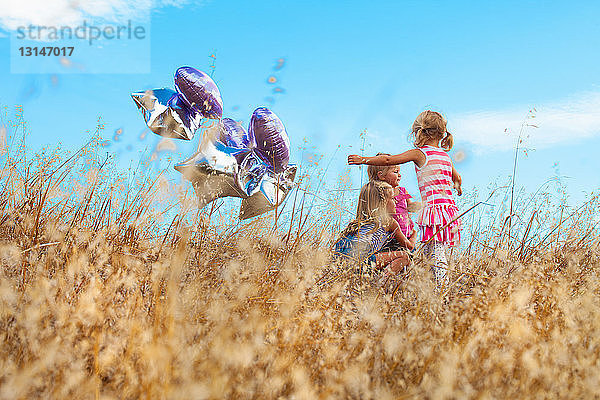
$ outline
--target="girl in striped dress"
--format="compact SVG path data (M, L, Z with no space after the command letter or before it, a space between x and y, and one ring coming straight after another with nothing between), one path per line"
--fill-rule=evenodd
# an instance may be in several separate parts
M359 261L360 265L370 269L374 266L376 271L383 270L387 265L386 273L396 273L401 271L409 262L408 252L400 250L396 251L379 252L382 246L392 237L406 248L412 249L415 245L405 237L396 221L391 216L395 209L394 192L392 186L382 181L373 181L364 185L359 196L356 219L350 222L346 229L342 233L340 239L334 244L334 258Z
M447 153L453 146L453 138L446 128L447 123L444 117L438 112L427 110L418 115L412 126L412 132L415 148L398 155L381 155L373 157L363 157L355 155L348 156L348 164L389 165L401 164L412 161L415 165L415 169L422 199L423 207L417 217L417 222L420 228L425 255L431 259L434 266L434 276L438 285L444 284L446 280L448 267L446 252L447 246L457 246L460 241L460 222L457 218L458 210L453 197L452 191L453 187L459 196L462 194L462 179L454 167Z

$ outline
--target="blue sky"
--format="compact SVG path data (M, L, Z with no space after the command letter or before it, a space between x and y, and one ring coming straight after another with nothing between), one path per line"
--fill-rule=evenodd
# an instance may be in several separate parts
M600 77L598 73L600 40L599 2L504 2L496 4L471 1L434 2L406 1L313 1L291 2L269 1L141 2L135 10L121 0L99 0L79 9L62 10L67 2L34 0L20 4L6 4L0 12L0 54L0 104L6 106L23 105L30 130L30 145L36 148L60 142L66 148L77 148L87 141L86 130L93 130L99 116L106 125L104 137L111 139L118 128L124 133L108 149L117 153L123 166L138 162L140 151L152 152L161 138L151 133L142 140L138 139L146 126L128 94L139 90L173 86L173 72L185 64L210 73L211 53L216 55L214 78L222 93L226 116L247 122L254 108L268 105L285 123L292 145L292 162L307 163L298 149L307 140L309 149L323 156L322 167L332 162L325 180L332 185L345 168L346 155L357 152L361 142L358 134L366 129L367 155L379 151L398 153L411 148L406 136L417 113L429 108L444 112L455 137L455 148L466 153L465 161L455 164L463 176L465 188L478 187L483 193L490 182L511 175L514 143L520 123L535 106L533 126L525 130L525 145L536 150L521 158L517 181L532 191L558 171L566 177L572 201L581 201L585 193L600 189L598 150L600 143ZM11 49L9 37L19 23L59 24L66 14L71 22L128 19L148 23L150 36L149 73L111 74L84 73L69 67L59 74L19 74L10 72ZM176 161L188 158L197 143L177 141L177 151L169 155ZM401 169L408 189L417 197L412 166ZM89 69L107 62L90 50L83 67ZM352 177L355 188L360 184L360 169L353 166ZM159 153L157 168L165 165L169 152ZM273 68L279 58L285 58L285 66L277 72ZM282 87L286 93L272 93L273 87ZM266 83L269 76L276 76L277 84ZM173 171L169 178L179 180L178 172ZM149 10L150 20L142 20Z

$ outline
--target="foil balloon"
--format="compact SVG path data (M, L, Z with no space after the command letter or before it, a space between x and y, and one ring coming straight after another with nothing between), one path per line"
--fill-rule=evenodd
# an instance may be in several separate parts
M176 70L174 77L175 85L177 92L181 94L188 106L197 110L206 118L213 119L219 119L222 117L223 105L220 93L218 88L210 76L202 72L191 67L181 67Z
M219 89L211 78L206 74L191 67L180 67L175 73L175 90L164 88L132 93L132 98L142 113L147 126L155 133L164 137L180 139L191 140L199 127L203 118L214 119L221 119L223 106Z
M220 131L219 140L226 145L243 149L248 149L256 146L254 137L245 130L241 124L230 118L222 118L222 128Z
M255 137L256 143L256 151L260 157L272 167L274 171L278 173L284 171L288 164L289 160L289 151L290 145L288 135L282 122L272 111L264 107L256 109L252 115L249 130L250 134Z
M234 177L237 171L237 161L233 155L237 152L237 149L229 147L217 141L202 145L202 149L197 151L194 155L184 162L175 165L175 169L184 175L187 180L191 181L196 192L199 202L199 208L203 207L207 204L220 197L246 197L245 193L238 186Z
M288 159L285 160L285 166L279 163L280 168L277 172L272 164L266 161L264 156L259 154L260 145L256 144L252 131L246 132L241 126L231 119L225 118L218 124L208 130L194 155L182 163L178 164L175 168L183 174L185 178L191 181L198 196L200 208L218 198L230 196L242 198L242 203L240 211L240 218L245 219L253 217L273 209L282 203L293 186L297 168L295 165L288 165ZM284 143L289 158L289 140Z
M284 201L287 195L292 188L297 169L296 165L289 165L282 174L266 174L260 183L260 190L248 197L243 199L240 210L240 219L248 219L274 209Z
M260 185L266 173L269 172L269 167L254 151L250 150L251 151L242 152L236 155L236 159L238 160L239 169L235 177L237 185L246 195L250 196L260 189Z
M202 116L198 111L187 106L180 95L176 92L170 89L162 88L140 92L136 92L131 94L133 100L140 110L149 129L162 137L190 140L200 125Z

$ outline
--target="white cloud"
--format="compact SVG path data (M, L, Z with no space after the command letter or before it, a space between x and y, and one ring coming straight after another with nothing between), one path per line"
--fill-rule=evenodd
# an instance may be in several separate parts
M542 148L592 137L600 135L600 92L592 92L573 96L562 101L535 106L534 117L525 122L538 127L525 127L523 136L525 146L535 148ZM476 150L506 150L514 147L521 127L528 115L528 111L533 108L522 107L510 109L493 111L479 111L456 115L448 115L449 123L449 128L454 134L456 140L465 141L473 145Z
M177 6L185 3L184 1L164 0L138 0L134 2L126 0L16 0L0 0L0 27L9 31L15 30L20 26L36 25L41 26L71 26L76 25L86 20L90 23L97 20L116 21L139 18L147 16L149 11L156 8L166 6Z

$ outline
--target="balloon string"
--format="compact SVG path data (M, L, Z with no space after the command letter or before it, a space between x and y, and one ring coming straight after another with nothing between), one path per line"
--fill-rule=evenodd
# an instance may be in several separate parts
M197 148L199 149L196 151L201 151L205 142L207 138L208 131L216 126L216 124L220 122L220 120L209 119L207 118L202 118L199 127L199 131L201 132Z
M217 121L218 120L208 119L204 118L201 124L201 127L204 129L210 129L214 127ZM204 122L206 121L210 121L210 125L206 126L204 126Z
M208 67L212 69L211 70L210 77L212 78L214 74L216 67L216 54L214 53L213 52L210 56L211 60L212 58L212 64Z

